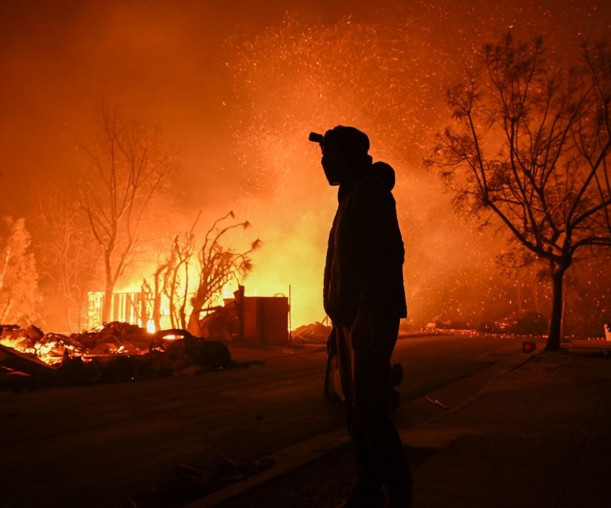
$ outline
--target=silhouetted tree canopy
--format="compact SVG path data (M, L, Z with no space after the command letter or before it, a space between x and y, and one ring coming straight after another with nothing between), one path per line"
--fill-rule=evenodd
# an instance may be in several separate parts
M438 135L438 143L426 164L436 167L454 193L454 205L458 211L471 215L483 224L496 223L510 233L514 244L510 257L527 251L527 258L545 260L554 284L548 343L548 349L558 349L562 338L563 282L566 271L578 257L594 256L599 248L611 246L611 190L609 170L609 153L611 146L609 107L611 96L611 54L606 42L584 46L581 59L573 62L547 56L542 38L521 43L508 34L500 43L486 45L481 54L481 67L470 72L465 79L448 90L447 101L454 121Z

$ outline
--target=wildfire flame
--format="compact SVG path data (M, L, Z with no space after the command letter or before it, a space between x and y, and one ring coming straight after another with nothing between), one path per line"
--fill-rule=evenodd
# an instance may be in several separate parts
M69 344L62 344L59 339L50 339L42 341L36 341L24 335L14 336L0 336L0 345L10 348L18 352L34 356L48 365L58 365L66 355L72 355L75 351L74 346Z

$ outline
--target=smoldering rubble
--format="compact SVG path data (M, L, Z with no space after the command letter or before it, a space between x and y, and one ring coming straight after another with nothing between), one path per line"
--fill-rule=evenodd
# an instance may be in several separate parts
M206 371L226 369L232 365L231 355L226 345L219 341L209 340L195 337L185 330L175 329L164 330L151 334L144 329L128 323L110 322L98 330L70 334L46 333L34 325L23 328L16 325L0 325L0 387L16 389L45 385L66 385L126 381L183 374L195 374Z

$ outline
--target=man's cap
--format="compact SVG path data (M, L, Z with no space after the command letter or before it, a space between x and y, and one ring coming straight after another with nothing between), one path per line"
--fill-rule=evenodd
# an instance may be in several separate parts
M325 132L324 136L316 133L310 133L309 137L310 141L318 142L322 147L329 146L336 146L347 152L353 153L359 155L366 155L369 149L370 145L369 139L367 135L354 127L338 125L332 129Z

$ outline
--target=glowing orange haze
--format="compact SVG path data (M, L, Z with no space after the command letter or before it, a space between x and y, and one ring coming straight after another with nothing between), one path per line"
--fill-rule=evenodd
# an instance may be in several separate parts
M292 326L322 319L322 274L328 230L335 210L335 190L327 186L320 169L318 148L306 140L310 130L321 132L338 124L355 125L370 134L373 157L391 163L398 174L395 195L407 253L405 275L410 313L418 323L441 316L469 319L495 308L514 309L515 281L500 280L493 256L502 248L492 236L477 234L455 217L438 178L422 169L422 158L434 142L434 133L448 121L442 101L444 87L458 78L476 49L511 28L517 36L543 32L555 48L578 47L581 33L595 35L608 32L609 2L553 1L478 2L441 0L414 2L319 1L278 5L272 2L213 5L209 2L84 2L62 9L50 5L10 2L0 4L0 59L4 73L0 85L0 140L4 196L2 214L31 217L35 206L29 196L32 185L42 173L69 182L83 165L72 139L86 139L91 131L94 106L100 99L120 104L126 115L160 125L180 148L182 171L162 202L155 205L155 220L148 225L136 259L115 290L139 289L143 277L149 276L174 235L188 230L201 209L199 235L213 221L233 209L238 219L251 221L253 228L233 238L237 247L260 237L264 246L254 256L255 269L244 282L247 294L270 295L292 291Z

